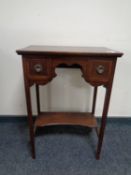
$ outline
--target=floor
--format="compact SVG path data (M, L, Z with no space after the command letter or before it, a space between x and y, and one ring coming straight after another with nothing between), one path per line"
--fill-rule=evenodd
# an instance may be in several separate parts
M53 175L118 175L131 175L131 120L120 120L113 119L108 121L103 144L102 152L100 161L95 159L95 153L97 138L95 131L91 131L87 128L80 127L76 126L72 127L67 126L63 126L46 127L41 130L37 130L36 141L36 160L31 159L30 150L28 139L28 127L26 121L16 122L11 121L7 122L0 121L0 175Z

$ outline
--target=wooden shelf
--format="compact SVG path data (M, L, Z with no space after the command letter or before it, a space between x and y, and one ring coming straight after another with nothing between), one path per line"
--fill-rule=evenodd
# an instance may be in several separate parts
M93 127L97 127L97 122L95 117L90 113L71 112L42 112L44 113L40 113L40 115L36 118L34 126L36 127L34 128L39 127L40 127L52 125L74 125L85 126L93 128Z

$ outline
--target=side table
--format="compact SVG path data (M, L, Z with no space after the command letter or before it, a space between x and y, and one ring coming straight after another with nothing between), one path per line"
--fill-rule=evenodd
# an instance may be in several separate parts
M117 58L122 56L123 53L116 51L103 47L84 47L50 46L30 46L23 49L17 50L18 54L22 55L23 69L24 74L25 90L27 106L28 118L29 124L30 138L32 157L35 158L35 134L34 132L36 127L42 127L50 125L77 125L90 127L96 129L98 137L98 141L96 153L96 159L99 159L101 151L105 128L111 93L113 80L116 64ZM82 76L85 80L87 82L94 87L94 91L92 108L92 112L42 112L40 108L40 102L39 85L44 85L50 82L56 75L55 71L56 67L73 67L80 68L82 72ZM96 119L94 115L95 111L97 91L98 87L102 85L106 88L105 98L102 115L100 129L97 125ZM34 84L36 87L36 92L37 106L38 116L33 123L32 114L31 96L30 89Z

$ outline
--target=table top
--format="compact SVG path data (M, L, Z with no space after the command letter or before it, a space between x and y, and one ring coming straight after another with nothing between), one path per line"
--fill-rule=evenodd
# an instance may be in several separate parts
M42 45L44 46L36 45L32 45L30 46L29 46L25 48L17 50L16 52L21 55L28 54L48 54L52 55L50 54L61 55L85 55L90 56L94 55L101 56L115 56L120 57L124 54L121 52L117 51L104 47L80 47L76 46L78 47L70 46L50 46L44 45L46 46Z

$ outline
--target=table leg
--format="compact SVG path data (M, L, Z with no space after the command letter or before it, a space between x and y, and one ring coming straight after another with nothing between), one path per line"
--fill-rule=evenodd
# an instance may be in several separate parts
M40 96L39 89L39 85L36 85L36 94L37 106L37 111L39 115L40 113Z
M30 87L26 82L25 84L25 88L26 98L27 108L28 118L29 128L30 140L31 148L32 158L35 158L35 144L34 135L33 124L32 111L31 98Z
M98 142L96 155L96 159L100 159L100 156L102 145L104 134L105 129L106 125L106 123L107 115L109 106L111 91L111 87L107 87L106 90L105 99L104 103L104 107L102 115L101 123L100 130L98 138Z
M92 109L92 114L96 113L95 112L96 102L97 95L97 91L98 87L96 85L94 88L93 100Z

